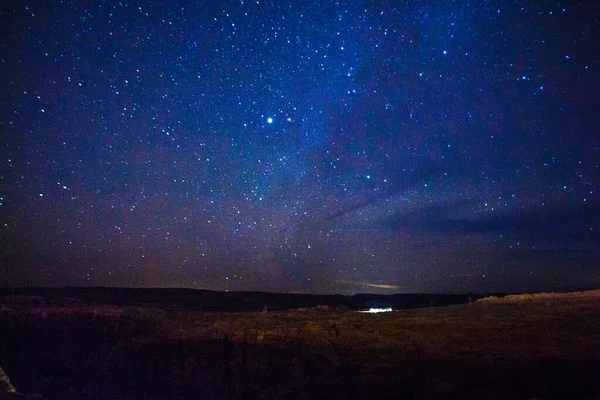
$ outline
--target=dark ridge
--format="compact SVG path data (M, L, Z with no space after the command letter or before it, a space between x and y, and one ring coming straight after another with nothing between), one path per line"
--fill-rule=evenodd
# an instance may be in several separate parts
M106 287L74 287L52 288L31 287L29 288L20 288L0 289L0 297L13 296L33 296L32 301L42 305L144 305L166 306L188 308L209 311L232 311L283 310L323 306L338 309L360 310L375 307L391 307L395 309L406 309L467 303L492 294L396 294L392 295L358 294L352 296L340 295L323 295L258 292L245 291L241 292L226 292L196 289L172 288L128 288ZM502 297L506 294L493 294L498 297Z

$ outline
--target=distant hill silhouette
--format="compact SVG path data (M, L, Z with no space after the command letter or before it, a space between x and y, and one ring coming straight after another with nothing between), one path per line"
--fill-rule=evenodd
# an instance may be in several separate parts
M189 308L207 311L231 311L284 310L325 306L334 309L342 309L361 310L373 307L391 307L395 309L406 309L467 303L493 294L395 294L391 295L357 294L352 296L340 295L322 295L256 292L226 292L206 290L174 288L126 288L104 287L79 287L45 288L33 287L24 288L0 289L0 296L3 303L10 302L10 296L18 296L18 302L30 303L25 305L47 306L104 305L156 305ZM505 295L496 293L495 296L500 297Z

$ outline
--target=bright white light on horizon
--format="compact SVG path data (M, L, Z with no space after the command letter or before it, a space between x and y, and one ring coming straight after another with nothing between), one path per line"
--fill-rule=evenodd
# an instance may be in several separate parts
M391 307L387 307L389 308L371 308L367 311L363 311L363 312L370 313L378 313L387 312L391 312L393 311Z

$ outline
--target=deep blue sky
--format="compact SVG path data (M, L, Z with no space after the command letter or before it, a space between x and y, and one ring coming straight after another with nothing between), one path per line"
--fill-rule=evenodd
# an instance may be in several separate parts
M0 286L48 285L171 286L214 289L287 291L317 293L400 292L531 291L600 286L600 3L591 1L557 3L492 1L361 2L231 1L220 2L58 1L4 1L0 7L1 144L0 175L1 256Z

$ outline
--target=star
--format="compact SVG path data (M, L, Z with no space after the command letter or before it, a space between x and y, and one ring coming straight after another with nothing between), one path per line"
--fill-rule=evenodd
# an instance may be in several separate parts
M10 82L0 92L5 118L0 121L3 137L0 159L0 235L3 239L0 286L29 285L189 286L216 289L324 292L354 292L361 287L342 282L378 282L377 290L395 290L398 281L410 292L552 290L541 282L598 283L600 232L597 121L598 63L589 41L595 34L597 7L594 2L577 2L555 19L550 11L512 2L499 10L486 2L454 2L450 6L430 7L391 2L363 7L356 3L281 7L265 2L207 2L201 13L185 9L186 23L170 21L184 9L169 3L161 13L96 8L89 14L74 4L54 2L54 19L36 17L46 11L41 1L22 7L8 5L6 39L0 47L0 72ZM544 279L532 279L527 271L538 267L553 272ZM506 40L506 32L519 33Z

